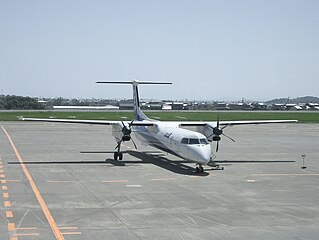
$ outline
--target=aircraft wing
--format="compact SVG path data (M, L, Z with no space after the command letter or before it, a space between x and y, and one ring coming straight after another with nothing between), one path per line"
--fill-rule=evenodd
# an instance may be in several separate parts
M121 122L123 122L121 121L96 120L89 120L67 119L59 119L51 118L47 119L41 118L25 118L23 117L18 120L31 121L47 122L68 123L88 124L103 125L115 125ZM220 121L219 125L223 126L246 125L262 124L285 123L289 123L298 122L298 120L251 120L247 121ZM206 124L213 125L217 125L217 121L213 122L189 121L177 122L173 121L175 122L169 122L175 124L181 127L190 126L205 126ZM148 121L123 121L125 123L134 126L152 126L157 124L156 122Z
M18 120L29 121L47 122L64 123L73 123L84 124L103 125L116 125L122 122L129 124L132 126L152 126L155 124L149 121L138 121L134 122L128 121L118 121L98 120L87 120L67 119L56 119L52 118L47 119L41 118L25 118L23 117Z
M247 121L247 120L245 121L221 121L220 120L219 125L224 126L244 125L265 124L282 123L295 123L299 121L297 120L251 120ZM212 125L217 125L217 121L213 122L198 122L187 121L183 122L179 122L179 126L181 127L186 126L203 126L207 124Z

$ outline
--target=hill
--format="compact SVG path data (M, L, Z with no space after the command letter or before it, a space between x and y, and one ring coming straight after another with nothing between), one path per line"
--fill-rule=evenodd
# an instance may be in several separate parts
M307 103L319 103L319 99L318 97L310 96L303 96L305 97L300 97L289 99L291 98L280 98L267 101L265 103L269 105L274 104L285 104L289 103L290 104Z

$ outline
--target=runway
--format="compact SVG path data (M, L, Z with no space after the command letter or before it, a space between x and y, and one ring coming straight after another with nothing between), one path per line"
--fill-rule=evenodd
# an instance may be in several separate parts
M116 144L111 134L111 128L107 126L21 122L0 122L0 239L16 240L33 239L130 239L134 240L163 239L287 239L319 239L319 124L279 124L259 126L238 126L225 129L225 133L235 139L235 144L224 137L220 144L220 148L215 160L224 166L224 170L213 170L209 167L205 168L205 174L195 174L194 165L150 147L144 147L138 144L138 150L129 142L125 142L123 148L126 152L123 161L113 161L113 153L106 153L114 150ZM302 154L305 154L305 169L302 168Z

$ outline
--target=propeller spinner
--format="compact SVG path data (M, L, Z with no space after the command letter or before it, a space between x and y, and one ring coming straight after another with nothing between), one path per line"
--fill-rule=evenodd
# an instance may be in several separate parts
M118 144L116 148L118 148L122 142L129 141L131 140L136 150L137 148L137 147L132 137L131 136L132 131L131 127L133 123L134 120L132 120L128 125L128 126L125 125L123 121L121 121L123 128L122 126L122 131L123 135L122 139Z
M217 142L216 147L216 152L218 152L219 148L219 142L221 139L220 135L222 135L226 137L232 141L235 142L235 140L229 136L223 133L223 130L229 126L230 126L229 124L222 127L220 127L220 122L219 117L218 115L217 123L216 127L212 127L211 125L207 125L212 129L213 133L209 136L207 137L208 139L213 136L212 140Z

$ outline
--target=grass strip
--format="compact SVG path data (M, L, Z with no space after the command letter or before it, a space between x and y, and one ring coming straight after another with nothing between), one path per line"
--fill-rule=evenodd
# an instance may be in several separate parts
M172 111L168 112L162 111L155 112L151 111L146 113L146 115L151 118L163 121L216 121L219 115L220 121L243 120L283 120L292 119L297 120L301 123L319 123L319 112L254 112L239 112L227 111L215 112L199 111L195 112L189 111L184 111L176 112ZM133 120L133 112L121 111L114 112L104 111L106 112L98 111L79 112L53 111L25 111L27 112L19 111L4 111L0 113L0 121L17 121L19 117L40 118L60 118L64 119L103 120Z

